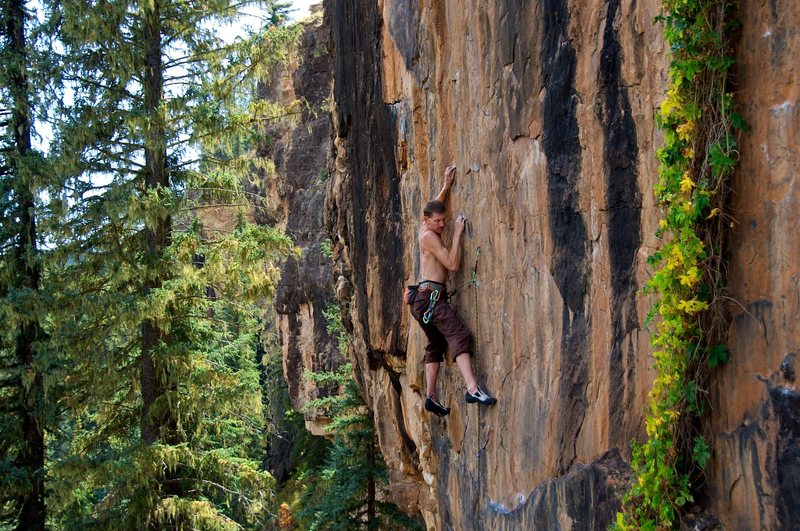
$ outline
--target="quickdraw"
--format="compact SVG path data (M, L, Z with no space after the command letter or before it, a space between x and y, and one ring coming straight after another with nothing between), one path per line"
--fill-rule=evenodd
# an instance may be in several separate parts
M423 324L429 324L433 316L435 306L439 298L440 294L440 290L432 290L430 297L429 302L428 308L423 315Z

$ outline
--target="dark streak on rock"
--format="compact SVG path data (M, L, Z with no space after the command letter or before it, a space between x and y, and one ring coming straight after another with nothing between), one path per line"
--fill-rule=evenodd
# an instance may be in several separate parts
M544 18L540 60L545 94L543 106L543 147L547 160L548 213L553 249L551 271L564 302L558 399L562 413L557 425L556 442L559 450L555 473L564 474L574 461L576 454L575 445L585 416L588 375L588 345L589 325L585 311L589 282L589 245L586 228L579 207L578 188L581 164L581 150L576 112L577 95L575 89L576 55L568 36L569 15L566 0L544 0L541 8Z
M384 104L382 95L380 31L383 23L377 2L354 2L347 0L333 0L325 4L326 18L331 21L331 32L334 49L334 89L336 134L345 150L347 170L341 181L341 188L328 199L326 214L329 232L345 240L347 259L339 261L350 266L342 271L353 287L353 303L357 314L352 316L361 326L349 323L348 332L362 331L366 352L356 350L353 361L355 377L370 409L376 410L367 391L367 371L388 369L387 356L403 356L400 334L403 280L402 210L395 152L396 116L391 105ZM416 445L404 428L403 413L398 405L393 419L402 442L403 459L413 466L419 466ZM389 375L396 392L401 381L390 369ZM369 279L377 283L368 299ZM377 335L379 344L372 344Z
M389 9L388 31L394 42L404 59L406 69L410 71L419 58L419 48L417 37L419 26L419 13L418 0L408 0L400 2L390 2Z
M475 447L467 439L472 428L466 427L467 434L461 445L460 451L454 451L443 423L447 421L434 418L431 424L431 437L434 453L440 461L436 476L440 518L444 530L453 531L464 529L479 531L493 528L487 525L484 503L486 496L486 478L489 456L484 456L475 464L472 459L478 459L473 452ZM459 500L451 499L449 483L454 482L459 485ZM480 419L480 413L476 413L476 417L470 417L468 423L476 420L478 425L484 425Z
M606 179L606 203L608 215L608 239L612 295L611 305L612 341L609 368L608 398L609 426L616 427L610 431L610 444L620 448L626 443L628 432L624 429L626 413L634 412L634 389L628 386L632 377L632 347L630 333L639 328L635 295L638 288L633 267L636 253L641 243L640 229L642 200L637 181L637 156L636 129L627 94L621 75L622 51L614 25L620 6L620 0L609 0L606 18L598 77L598 90L596 112L605 132L603 150ZM623 349L627 337L629 357L623 365ZM625 371L626 363L628 373L626 378Z
M774 412L779 423L776 463L777 473L777 488L775 492L778 518L783 529L800 529L800 393L796 390L785 387L779 386L770 388L769 392Z
M452 446L445 430L441 429L437 423L438 421L434 421L431 425L431 440L434 454L439 460L439 464L436 476L436 491L440 493L448 493L448 482L451 472L451 460ZM447 531L453 530L453 523L459 521L453 511L453 507L451 507L450 496L444 495L439 497L438 502L438 510L441 515L440 520Z
M351 282L354 287L359 320L365 328L365 341L370 339L370 314L381 316L386 328L380 331L383 337L393 337L396 344L399 340L400 306L403 274L402 216L399 189L399 178L396 172L394 126L392 112L382 101L380 29L382 23L377 2L332 1L328 4L335 50L334 98L337 103L336 123L342 126L337 132L338 136L346 139L348 147L349 204L329 205L329 208L350 208L349 214L339 212L331 216L335 221L337 214L353 222L345 227L347 243L351 250ZM379 269L373 276L384 280L375 300L367 300L367 275L370 262L376 264ZM389 354L396 354L397 344L388 349ZM371 261L375 255L381 259Z
M539 83L538 72L531 60L536 50L536 36L540 34L539 24L541 19L535 12L539 5L532 0L503 0L495 11L496 15L495 25L498 29L499 48L499 57L502 64L511 66L511 74L504 98L509 119L508 134L511 139L529 135L528 124L533 120L533 113L538 110L534 104Z
M407 453L413 463L418 469L419 465L419 460L417 451L417 447L413 439L407 432L404 421L402 408L398 408L394 411L395 417L395 422L398 428ZM400 402L400 395L402 391L402 385L400 381L400 375L388 366L384 367L388 374L393 388L398 396L398 402Z

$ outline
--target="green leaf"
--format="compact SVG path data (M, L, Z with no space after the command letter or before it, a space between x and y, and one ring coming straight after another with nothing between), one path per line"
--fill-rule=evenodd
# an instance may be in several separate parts
M746 120L738 113L732 112L730 116L731 123L734 128L740 130L747 132L750 128Z
M719 344L712 347L708 349L708 364L712 369L729 361L730 353L727 345L723 344Z
M694 440L692 459L692 461L698 464L701 469L705 467L711 456L711 448L703 438L698 436Z

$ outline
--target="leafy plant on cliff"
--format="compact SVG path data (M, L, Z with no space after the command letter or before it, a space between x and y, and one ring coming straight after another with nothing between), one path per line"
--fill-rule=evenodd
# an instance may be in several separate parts
M692 502L711 452L704 436L703 416L708 412L707 391L710 370L729 359L726 345L722 345L727 318L724 308L726 276L724 254L730 218L725 214L730 191L729 179L738 157L735 130L744 127L743 119L734 112L729 73L734 61L731 39L737 25L733 18L735 2L710 0L662 0L662 14L656 20L664 23L664 36L671 49L670 86L657 117L664 136L664 146L658 150L659 179L654 191L664 215L656 232L663 244L648 260L656 270L643 291L656 297L648 318L658 321L652 341L657 375L654 381L646 423L647 440L642 444L633 443L633 465L636 481L626 496L616 522L617 529L663 529L675 526L683 506Z

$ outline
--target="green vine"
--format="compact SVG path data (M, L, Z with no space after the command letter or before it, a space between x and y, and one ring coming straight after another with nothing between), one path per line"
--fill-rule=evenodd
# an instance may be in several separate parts
M658 150L659 178L654 191L664 215L656 232L663 244L647 261L656 270L643 290L656 299L647 319L658 321L652 340L657 374L650 395L649 411L645 423L647 439L641 446L634 441L632 465L635 479L616 518L616 529L667 529L677 525L683 506L692 502L701 485L703 470L712 453L705 436L708 407L707 393L710 370L728 360L728 349L723 343L728 319L725 310L725 263L723 255L731 219L726 213L730 187L729 180L738 157L735 131L746 126L734 109L729 77L734 60L731 39L737 28L733 15L736 0L662 0L662 13L655 21L664 23L664 36L671 52L670 87L656 117L664 137L664 146Z

